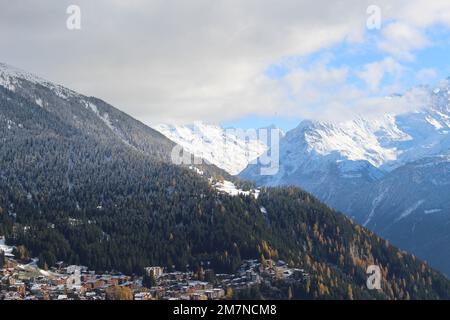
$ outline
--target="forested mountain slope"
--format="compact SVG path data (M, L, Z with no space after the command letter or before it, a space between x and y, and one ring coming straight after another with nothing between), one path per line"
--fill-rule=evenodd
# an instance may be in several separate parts
M280 168L275 176L260 176L261 165L257 164L250 165L239 175L244 179L256 180L257 185L272 186L282 186L295 185L310 192L329 205L343 212L356 221L372 230L401 248L426 260L434 267L450 276L450 256L441 254L450 251L450 78L440 82L434 87L423 87L413 88L410 93L419 90L426 97L416 110L397 115L386 114L380 117L362 118L337 123L333 122L303 121L298 127L287 132L280 142ZM387 97L395 102L399 97Z
M293 288L294 296L300 298L450 298L450 283L445 277L412 256L400 251L364 228L354 224L343 215L329 208L307 193L295 188L264 188L256 199L253 195L232 196L218 192L207 178L186 167L172 165L167 156L174 143L98 99L87 98L55 85L7 71L2 68L0 87L0 234L5 234L8 244L24 246L26 255L39 257L39 264L50 266L60 260L85 265L96 270L117 270L128 273L142 273L145 266L161 265L178 269L199 267L201 261L209 261L216 272L233 272L244 259L283 259L291 265L303 268L311 274L311 278ZM376 263L383 269L382 291L366 289L366 267Z

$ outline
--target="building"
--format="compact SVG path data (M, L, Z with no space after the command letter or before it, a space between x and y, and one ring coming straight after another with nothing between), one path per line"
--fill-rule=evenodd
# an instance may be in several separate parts
M163 267L155 266L151 266L153 267L149 267L145 268L145 271L147 275L152 276L156 279L157 279L162 276L164 272L164 268Z

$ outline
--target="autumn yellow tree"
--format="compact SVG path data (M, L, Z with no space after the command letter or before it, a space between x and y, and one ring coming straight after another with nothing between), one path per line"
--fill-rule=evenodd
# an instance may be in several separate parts
M353 300L354 299L353 294L353 290L350 284L348 286L348 298L349 300Z
M265 270L267 266L267 262L263 254L261 254L261 260L260 258L261 264L262 271L263 270Z
M293 297L292 289L290 286L288 289L288 300L291 300Z
M233 289L230 287L229 286L226 290L226 295L229 299L230 298L233 296Z
M133 300L133 295L131 289L127 287L116 286L112 286L106 290L106 299L109 300Z
M28 260L30 257L29 253L25 246L21 245L20 244L17 248L17 254L20 260Z

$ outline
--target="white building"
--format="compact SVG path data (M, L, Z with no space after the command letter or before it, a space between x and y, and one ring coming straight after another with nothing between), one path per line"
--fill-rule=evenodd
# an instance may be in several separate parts
M12 254L14 247L10 246L7 246L5 243L5 238L4 236L0 236L0 251L3 251L5 255L5 257L14 257L14 255Z
M150 276L154 276L155 278L156 279L162 276L164 272L164 268L162 267L156 266L152 266L154 267L149 267L145 268L145 270L146 274Z

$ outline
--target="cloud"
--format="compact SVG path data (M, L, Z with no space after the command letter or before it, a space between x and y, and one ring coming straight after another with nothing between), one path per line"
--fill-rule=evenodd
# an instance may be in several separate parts
M391 57L387 57L381 61L370 63L365 65L362 71L357 72L357 76L365 81L370 91L374 92L378 92L380 89L380 84L387 74L391 75L398 81L400 78L404 69L405 68Z
M394 3L391 7L391 16L399 21L403 21L417 28L426 28L432 25L440 24L450 26L450 2L446 0L435 0L431 1L427 0L420 0L408 1L402 0Z
M430 44L430 41L418 30L405 23L395 22L384 27L382 32L383 38L379 44L379 48L388 53L396 57L406 60L414 60L413 50L423 48Z
M382 60L365 65L361 70L353 70L345 66L339 67L333 66L333 60L321 60L306 67L299 67L292 71L284 77L278 80L280 86L284 88L287 97L279 110L292 117L323 120L334 122L344 121L358 117L375 118L388 114L400 114L411 111L415 111L426 106L429 101L429 93L421 87L414 88L406 91L403 95L391 94L401 88L400 80L405 68L393 58L389 57ZM355 76L364 80L365 85L359 85L356 81L351 81ZM420 72L424 75L432 75L431 69ZM392 78L389 82L381 81L388 75Z
M313 4L309 1L288 0L280 2L261 0L240 1L236 0L153 1L133 0L129 1L83 0L77 1L82 13L81 31L70 31L65 28L66 7L74 1L12 1L0 0L2 9L0 13L1 60L59 82L84 93L101 97L127 112L147 122L178 120L188 122L199 119L211 121L230 119L253 113L267 114L282 102L281 93L263 74L269 65L286 56L305 56L344 41L360 40L364 30L366 4L359 0L351 0L344 4L332 4L323 0Z
M0 0L0 60L35 73L86 94L102 98L128 113L148 123L164 122L221 121L233 119L252 114L268 116L299 114L316 118L322 116L321 103L328 111L334 105L337 110L355 109L352 102L367 94L348 82L350 70L345 66L332 68L325 64L292 71L292 75L283 81L269 78L265 72L269 66L288 57L305 57L343 43L353 44L366 42L366 8L373 2L368 0L349 0L341 2L296 0L273 1L265 0L191 0L128 0L76 0L82 11L81 31L66 30L66 8L75 1L69 0L12 1ZM429 44L422 31L435 22L447 23L450 10L445 1L398 1L378 0L383 14L383 21L399 21L384 26L379 47L397 59L412 59L413 51ZM395 63L386 61L363 69L361 75L373 91L381 85L383 74L398 72ZM298 102L302 96L310 105Z
M423 68L418 71L415 76L417 82L420 83L425 84L436 81L438 76L438 75L437 71L433 68Z

